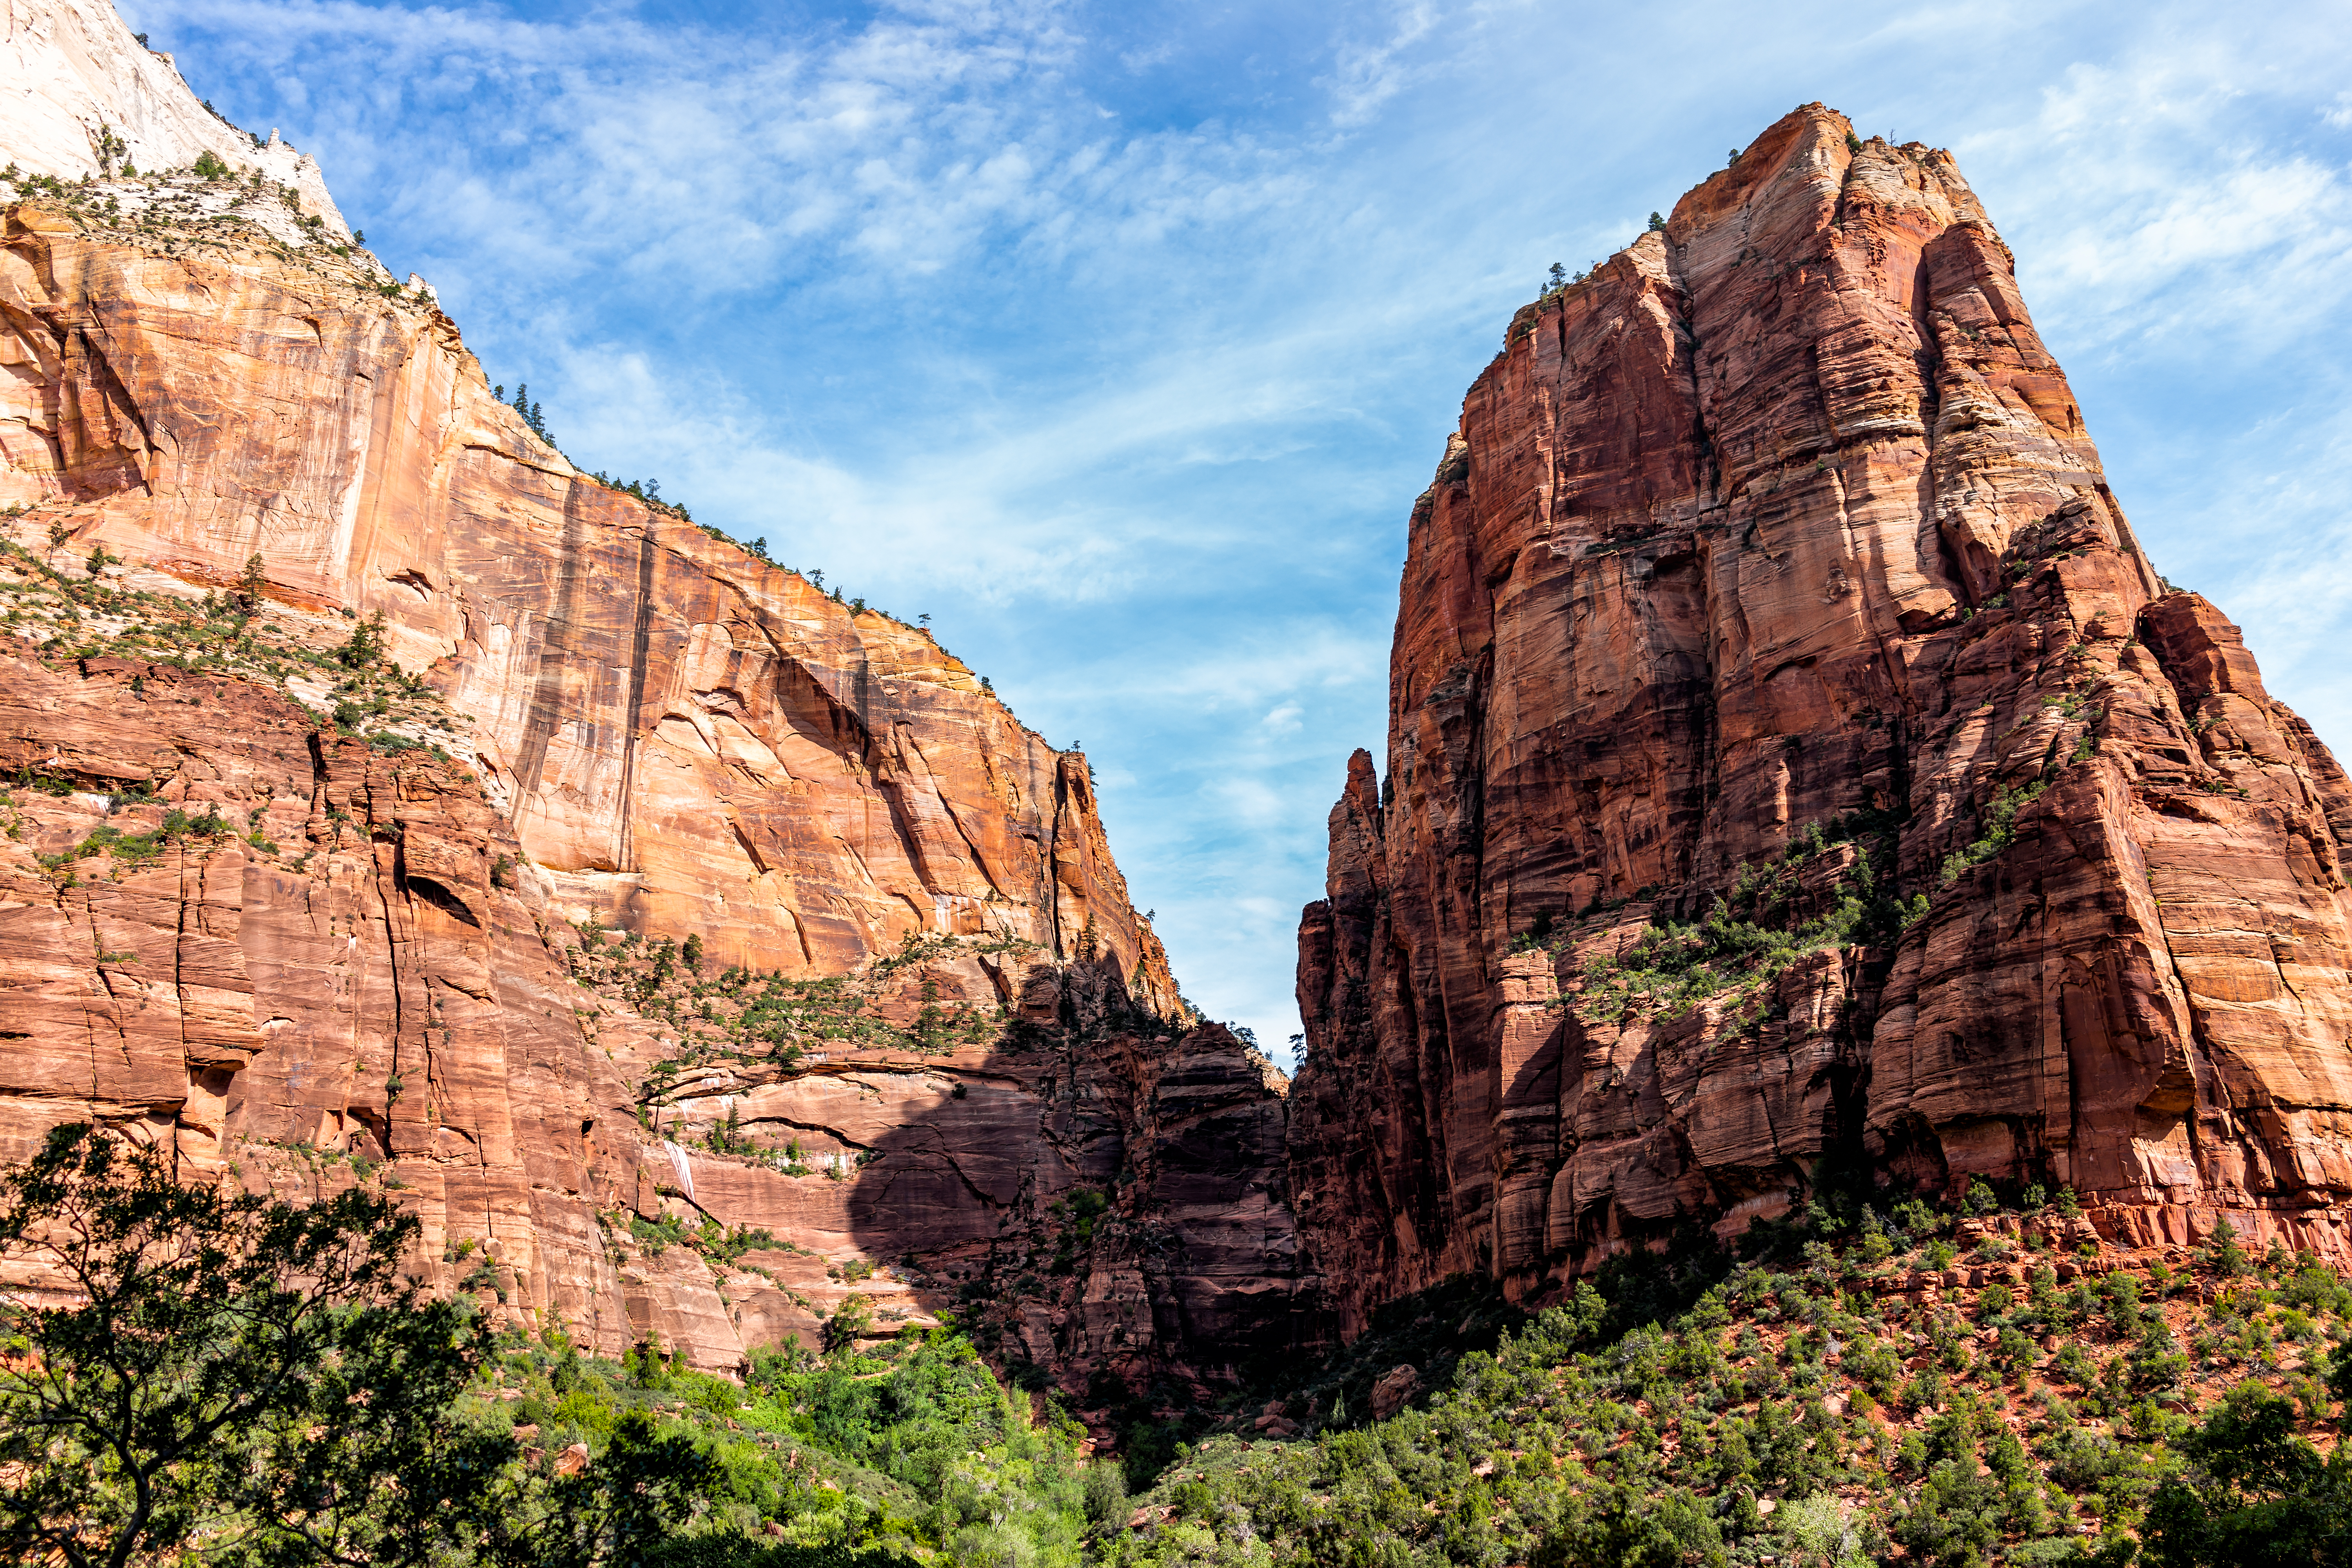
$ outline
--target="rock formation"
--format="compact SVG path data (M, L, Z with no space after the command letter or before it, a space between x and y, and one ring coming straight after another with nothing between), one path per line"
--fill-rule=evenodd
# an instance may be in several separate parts
M2352 788L2316 736L2266 692L2236 630L2209 603L2157 577L2112 493L2065 376L2033 331L2003 242L1946 153L1857 138L1842 116L1815 104L1787 116L1607 264L1517 312L1412 517L1394 646L1385 773L1360 752L1332 817L1328 897L1304 914L1298 985L1310 1057L1294 1089L1289 1149L1304 1248L1352 1329L1377 1301L1461 1270L1490 1271L1524 1294L1691 1223L1728 1232L1803 1199L1826 1162L1949 1195L1973 1179L2075 1188L2102 1234L2125 1245L2188 1239L2226 1216L2242 1231L2341 1256L2349 1238L2334 1205L2352 1191L2352 1002L2344 869Z
M352 233L334 205L316 161L280 140L274 128L266 139L236 128L202 101L179 77L173 56L146 48L104 0L8 0L0 8L0 78L10 85L0 158L30 172L71 181L186 168L209 153L248 182L259 178L272 202L290 189L295 200L283 205L317 216L336 239L348 240Z
M257 554L274 599L385 616L394 658L427 676L473 726L467 752L568 914L663 932L698 931L724 962L838 972L919 931L1020 936L1066 956L1088 921L1139 996L1164 1011L1176 1001L1159 942L1131 910L1102 836L1083 758L1054 752L926 633L830 598L804 579L581 473L496 399L446 316L404 294L383 298L349 258L213 240L203 252L158 253L109 229L93 197L60 211L24 205L11 215L0 271L1 349L19 369L0 417L11 500L72 505L73 539L197 582L230 585ZM265 399L283 412L268 421L246 416Z
M278 153L220 122L101 5L52 0L11 11L6 46L35 92L0 107L0 154L20 175L0 219L0 504L9 507L11 639L0 645L0 773L12 779L0 851L0 1158L19 1158L51 1125L92 1115L173 1148L185 1171L295 1189L385 1181L425 1216L426 1267L519 1312L557 1316L607 1352L646 1335L720 1367L867 1294L883 1331L967 1295L996 1350L1073 1381L1109 1359L1145 1375L1213 1376L1297 1314L1278 1080L1223 1030L1196 1026L1109 852L1083 755L1055 751L931 637L580 470L494 393L428 290L354 248L322 189L265 190ZM745 1033L757 988L799 1001Z

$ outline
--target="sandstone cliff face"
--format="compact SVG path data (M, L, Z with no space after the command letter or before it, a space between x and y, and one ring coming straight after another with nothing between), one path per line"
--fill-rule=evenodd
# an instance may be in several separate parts
M61 0L9 13L7 44L42 92L0 107L0 156L58 179L0 212L0 494L15 551L0 567L13 635L0 641L0 1159L19 1158L51 1125L92 1116L169 1146L189 1175L311 1193L362 1180L405 1195L427 1222L420 1267L518 1317L558 1317L608 1353L646 1336L724 1368L866 1296L884 1333L958 1304L993 1352L1084 1390L1093 1369L1210 1381L1301 1331L1279 1081L1221 1029L1195 1026L1108 850L1085 758L1047 746L932 639L583 474L494 398L448 318L346 244L323 195L255 205L245 166L278 153L174 135L217 122L102 9ZM756 1039L708 1022L759 985L810 988ZM324 719L382 689L404 694L374 746ZM92 116L137 131L135 179L74 140ZM378 615L395 669L325 653ZM236 584L257 556L263 603L232 616L189 602ZM651 986L645 956L692 938L701 966ZM232 179L155 173L207 149L228 159Z
M0 160L65 180L183 168L209 153L248 181L257 174L272 189L291 188L299 210L317 215L335 238L348 240L351 233L331 200L316 161L280 141L274 128L264 140L232 126L205 106L179 76L172 56L145 49L105 0L5 0L0 5L0 79L9 83L8 102L0 115Z
M536 914L544 892L470 769L417 750L389 756L253 680L122 657L47 661L0 655L0 1158L21 1158L49 1126L93 1116L173 1152L184 1173L306 1196L367 1181L398 1195L425 1220L421 1268L527 1322L559 1319L605 1354L648 1337L719 1369L793 1336L808 1342L850 1295L866 1296L878 1334L931 1323L952 1303L1005 1363L1033 1363L1078 1393L1097 1369L1214 1382L1249 1354L1287 1349L1305 1329L1283 1173L1284 1105L1240 1045L1214 1025L1178 1034L1136 1009L1107 963L1021 964L1024 1005L1008 1036L945 1051L823 1047L782 1060L712 1060L675 1082L650 1068L679 1049L675 1026L583 988L576 931ZM998 963L950 942L891 987L901 997L985 989ZM709 1223L777 1239L730 1256L644 1243ZM171 812L199 826L158 837Z
M570 976L538 932L524 896L492 883L497 853L513 847L503 823L454 763L387 758L361 742L318 733L301 708L250 682L129 659L92 659L65 669L0 655L0 768L91 786L69 796L11 789L0 848L0 991L7 1021L0 1058L0 1158L22 1159L47 1127L96 1115L173 1152L183 1170L328 1191L354 1179L353 1164L397 1157L400 1185L426 1223L429 1258L461 1238L486 1245L514 1306L556 1309L604 1346L628 1343L619 1283L598 1236L598 1212L648 1204L620 1074L582 1037ZM233 830L163 840L147 857L82 848L93 836L151 834L171 811L233 819ZM155 798L114 807L103 791L145 785Z
M1518 312L1412 519L1393 655L1386 782L1360 753L1332 818L1328 898L1305 911L1298 977L1311 1058L1295 1088L1290 1149L1305 1249L1353 1325L1375 1301L1468 1268L1532 1289L1693 1220L1732 1229L1799 1198L1824 1156L1852 1157L1922 1188L1955 1191L1972 1176L2074 1185L2107 1237L2128 1244L2182 1238L2225 1214L2242 1229L2341 1255L2348 1240L2333 1206L2352 1183L2346 776L2307 727L2268 696L2234 626L2154 575L2110 489L2063 373L2033 333L2003 245L1948 154L1854 139L1842 116L1811 105L1785 119L1591 278ZM1659 1002L1649 923L1769 909L1762 925L1807 934L1806 947L1699 1001ZM1820 939L1822 912L1867 893L1889 917Z
M1031 994L1056 1014L1067 1001L1082 1020L1079 1028L1016 1027L1004 1042L919 1060L897 1052L848 1052L790 1075L723 1070L707 1075L672 1103L689 1142L733 1119L753 1156L681 1152L697 1207L726 1224L769 1227L818 1251L896 1260L925 1306L951 1305L969 1331L1006 1365L1034 1364L1081 1395L1106 1372L1139 1388L1161 1376L1208 1388L1309 1343L1320 1331L1315 1299L1298 1284L1297 1234L1287 1200L1284 1102L1243 1047L1217 1025L1171 1034L1099 1010L1106 978L1084 967ZM781 1174L759 1154L791 1142L820 1173L854 1172L848 1182Z
M331 262L306 267L256 247L169 256L51 209L16 208L0 255L0 308L16 376L0 442L17 498L79 503L75 539L201 583L231 584L257 552L277 597L386 616L394 658L429 676L474 726L473 759L569 914L680 937L696 931L725 963L835 973L924 931L1019 936L1066 957L1089 921L1137 994L1163 1012L1176 1005L1160 944L1132 911L1103 834L1082 757L1053 752L924 632L833 601L804 580L581 474L494 398L446 316L360 289Z

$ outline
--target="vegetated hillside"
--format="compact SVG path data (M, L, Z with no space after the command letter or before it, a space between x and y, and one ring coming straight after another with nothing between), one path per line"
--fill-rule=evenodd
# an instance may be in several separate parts
M1064 1413L1004 1390L966 1339L949 1329L862 1349L839 1348L822 1357L796 1352L762 1353L741 1384L674 1366L654 1351L634 1351L619 1362L583 1357L560 1335L511 1339L466 1405L470 1419L517 1436L526 1466L596 1465L619 1422L633 1411L652 1415L664 1435L686 1435L718 1461L718 1479L688 1527L656 1550L662 1563L803 1568L838 1563L1003 1563L1078 1564L1090 1524L1108 1523L1125 1493L1114 1468L1089 1467L1081 1428Z
M1460 1363L1426 1407L1293 1441L1216 1435L1183 1455L1139 1499L1125 1538L1104 1543L1102 1560L1119 1563L1599 1565L1859 1567L1867 1563L2338 1563L2352 1547L2352 1468L2322 1464L2340 1429L2337 1402L2351 1394L2352 1289L2310 1256L2250 1255L2225 1227L2196 1253L2136 1262L2100 1250L2072 1202L2007 1213L1980 1184L1961 1215L1906 1200L1886 1213L1834 1203L1759 1234L1762 1251L1737 1264L1701 1243L1610 1270ZM1314 1426L1339 1412L1327 1397L1286 1412Z
M814 1354L796 1346L755 1356L741 1383L693 1372L650 1342L614 1362L580 1355L558 1323L494 1333L478 1314L498 1277L469 1246L452 1249L472 1300L424 1297L398 1278L418 1225L393 1201L355 1190L289 1206L180 1183L159 1155L80 1124L59 1129L37 1163L0 1172L0 1241L12 1268L43 1256L78 1271L89 1296L15 1289L0 1304L12 1351L0 1363L1 1430L20 1485L0 1495L0 1532L17 1544L115 1545L114 1561L173 1562L189 1547L257 1560L768 1568L843 1564L1317 1563L1638 1568L2013 1563L2330 1568L2352 1550L2352 1467L2333 1407L2352 1392L2352 1289L2311 1258L2250 1257L2225 1227L2200 1253L2125 1259L2093 1240L2070 1193L2028 1192L2011 1212L1980 1183L1957 1215L1905 1198L1881 1212L1839 1183L1799 1221L1753 1226L1738 1262L1693 1231L1667 1254L1628 1254L1534 1318L1496 1300L1491 1282L1453 1284L1391 1308L1379 1329L1323 1365L1283 1367L1254 1441L1230 1433L1172 1447L1169 1466L1095 1453L1056 1395L1011 1396L951 1325L875 1342L865 1312L845 1302ZM641 1227L651 1248L772 1263L771 1238L705 1227ZM1398 1414L1443 1361L1448 1389ZM1400 1347L1432 1359L1360 1380ZM321 1541L368 1546L323 1558Z
M1308 1055L1292 1093L1291 1171L1306 1253L1352 1334L1381 1302L1463 1271L1491 1276L1525 1299L1694 1222L1725 1228L1804 1205L1823 1159L1952 1197L1969 1184L2072 1185L2101 1236L2142 1246L2201 1240L2223 1215L2247 1237L2352 1258L2352 1062L2342 1047L2352 987L2346 853L2352 846L2352 783L2308 726L2269 695L2239 633L2210 603L2160 580L2137 542L2062 370L2032 326L2008 249L1948 153L1863 136L1819 103L1785 116L1615 255L1517 311L1409 523L1381 763L1360 752L1331 816L1328 896L1304 911L1297 977Z

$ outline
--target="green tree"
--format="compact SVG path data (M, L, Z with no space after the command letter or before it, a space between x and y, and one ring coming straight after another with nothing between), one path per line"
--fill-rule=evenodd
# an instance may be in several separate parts
M335 650L336 659L347 668L364 669L372 667L381 659L384 651L384 617L379 610L356 626L350 640Z
M257 551L248 557L240 578L236 596L239 607L248 615L258 608L268 583L262 555Z
M1648 1499L1631 1489L1620 1487L1602 1494L1591 1510L1574 1505L1534 1553L1535 1568L1722 1568L1728 1561L1719 1525L1683 1488L1670 1488Z
M57 1129L32 1161L0 1174L0 1257L18 1277L55 1280L58 1294L0 1302L0 1325L25 1351L0 1370L0 1461L19 1478L0 1493L0 1557L109 1568L174 1559L201 1531L207 1556L236 1564L425 1563L461 1547L514 1446L510 1438L466 1430L451 1411L484 1352L488 1331L466 1305L422 1300L397 1268L419 1227L383 1199L355 1190L304 1208L176 1183L160 1155L77 1124Z
M592 1467L541 1486L530 1477L507 1491L503 1506L493 1516L485 1555L504 1568L634 1568L649 1561L719 1478L715 1462L683 1434L661 1435L645 1412L634 1411L621 1416L608 1446Z
M2295 1432L2293 1403L2250 1384L2233 1390L2231 1397L2180 1445L2192 1465L2188 1475L2167 1479L2151 1500L2143 1535L2147 1559L2160 1568L2338 1568L2352 1562L2352 1460L2341 1449L2326 1458Z
M823 1339L827 1352L837 1352L853 1349L857 1337L870 1331L873 1320L870 1298L863 1294L854 1293L845 1297L824 1325Z

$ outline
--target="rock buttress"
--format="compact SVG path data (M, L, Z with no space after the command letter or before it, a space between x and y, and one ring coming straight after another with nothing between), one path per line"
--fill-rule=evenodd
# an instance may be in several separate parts
M2269 698L2234 626L2154 574L2110 489L2064 375L2032 328L2006 248L1947 153L1859 138L1818 104L1792 112L1591 277L1517 312L1412 517L1394 643L1385 779L1360 754L1332 819L1328 896L1303 918L1298 983L1310 1058L1294 1089L1290 1152L1307 1268L1329 1281L1350 1330L1377 1301L1469 1268L1533 1289L1692 1222L1728 1231L1801 1199L1823 1157L1852 1158L1924 1189L1956 1193L1970 1177L2074 1186L2116 1240L2187 1239L2225 1215L2242 1230L2341 1255L2347 1237L2330 1208L2352 1180L2344 774L2307 726ZM1771 874L1818 911L1864 885L1916 901L1881 945L1828 942L1742 994L1671 1008L1609 994L1650 919L1694 921Z

